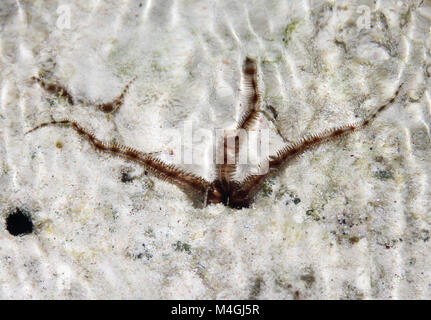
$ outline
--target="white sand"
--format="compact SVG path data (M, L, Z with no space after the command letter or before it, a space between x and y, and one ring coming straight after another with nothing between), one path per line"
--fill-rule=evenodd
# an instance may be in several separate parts
M57 1L2 0L0 10L0 298L51 299L110 298L267 299L370 299L431 298L431 202L431 112L430 1L359 1L325 1L155 1L74 1L73 5L58 6ZM264 105L272 105L278 113L277 120L283 134L292 140L355 120L391 98L400 81L405 82L400 98L367 128L304 153L267 182L250 209L234 210L220 204L197 209L181 190L148 174L127 183L120 182L123 170L130 170L133 177L143 173L143 167L97 152L72 130L55 127L44 128L29 135L23 133L45 120L72 118L107 142L114 141L148 152L162 151L165 160L180 147L169 141L169 129L182 129L184 121L192 121L195 128L224 128L237 116L241 65L246 55L258 60L260 84ZM71 106L47 93L29 79L42 71L87 103ZM30 212L35 228L34 232L17 238L6 231L6 218L17 206ZM137 76L117 114L108 117L90 104L113 100L129 80ZM211 162L204 158L189 170L211 179ZM195 145L196 153L205 154L205 141Z

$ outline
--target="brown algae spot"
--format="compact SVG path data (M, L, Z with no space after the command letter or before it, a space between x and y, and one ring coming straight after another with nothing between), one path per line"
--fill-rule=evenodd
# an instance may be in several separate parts
M252 300L256 300L260 294L261 290L262 290L262 286L264 282L262 278L260 277L259 277L255 279L253 286L250 293L249 299Z
M61 141L57 141L56 143L56 147L59 149L62 149L63 147L63 143Z
M353 236L349 238L349 241L352 245L358 243L360 239L358 238L360 237L354 236Z
M311 287L316 280L313 273L308 273L310 274L303 274L300 279L305 282L305 285L309 288Z

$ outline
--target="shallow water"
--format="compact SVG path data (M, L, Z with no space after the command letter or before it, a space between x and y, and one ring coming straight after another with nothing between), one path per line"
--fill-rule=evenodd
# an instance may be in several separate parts
M431 146L430 37L431 1L418 1L351 1L77 1L59 6L56 1L18 1L1 2L0 8L0 298L78 298L313 299L431 298L430 203ZM360 119L391 98L401 82L403 89L393 105L377 116L370 126L302 154L265 183L251 209L233 210L218 204L199 209L176 187L145 173L138 165L96 151L70 129L51 127L23 135L37 124L54 119L72 118L104 141L120 143L147 152L156 152L167 161L182 149L169 135L175 129L181 130L187 120L196 128L214 129L232 126L240 111L242 62L246 56L257 59L261 104L284 136L290 141ZM29 212L35 228L32 233L17 237L7 232L7 217L17 207ZM73 106L49 94L29 80L37 74L64 85L79 102ZM198 160L183 167L211 180L213 165L208 159L208 142L204 140L192 146ZM114 99L126 83L136 77L117 113L108 116L93 106ZM120 181L125 172L136 178L127 183ZM272 130L273 144L277 134Z

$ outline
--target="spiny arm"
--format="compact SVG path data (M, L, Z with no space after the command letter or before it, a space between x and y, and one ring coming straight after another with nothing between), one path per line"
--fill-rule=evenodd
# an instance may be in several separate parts
M253 122L258 116L259 112L260 94L259 96L257 77L257 67L256 62L252 59L248 57L244 60L242 71L243 93L245 96L245 106L242 106L245 110L241 112L236 128L239 129L248 129Z
M116 156L121 157L129 161L140 164L150 171L162 180L166 180L193 194L199 194L200 196L204 196L210 185L207 181L174 165L166 163L150 154L141 152L129 147L115 144L111 145L107 144L95 137L95 135L78 124L77 122L69 120L62 120L60 121L54 121L43 123L28 131L26 134L30 133L47 126L61 126L70 127L93 146L97 150L103 152L110 153Z
M33 81L39 83L39 84L43 89L49 93L59 97L64 97L67 101L68 103L72 105L74 104L74 100L72 96L67 90L66 88L58 84L48 83L42 79L34 76L30 79Z
M74 105L75 101L73 97L67 90L64 86L57 84L49 83L44 80L34 76L31 79L36 82L38 82L43 89L49 93L57 96L66 98L67 102L72 105ZM107 113L112 113L118 110L118 108L122 106L124 102L124 98L131 84L136 78L136 77L129 81L126 85L119 96L115 99L113 101L101 104L97 104L96 107L101 111Z
M294 143L286 144L277 151L275 155L270 157L268 165L273 172L281 167L290 159L324 142L334 138L339 137L353 131L360 129L369 125L376 117L380 113L385 110L389 106L394 103L400 92L402 85L401 83L392 98L386 103L379 107L372 113L363 120L357 122L342 126L326 130L320 133L307 136ZM251 201L259 189L262 184L271 172L270 170L266 173L261 175L251 175L245 178L238 188L236 198L240 199L242 198L246 201Z
M363 120L355 122L345 125L329 129L319 133L306 136L294 143L287 143L275 153L277 154L269 159L269 167L273 169L279 168L281 166L289 159L309 149L329 140L346 134L362 128L368 126L376 117L380 113L393 103L398 96L402 87L401 83L392 98L386 103L380 106Z
M259 114L259 106L260 98L257 86L257 68L256 63L253 59L246 57L243 63L242 72L242 90L245 97L244 105L240 106L245 109L242 111L236 126L236 130L243 129L247 130L257 118ZM239 151L239 146L238 139L233 135L231 139L235 139L233 141L229 141L229 137L225 134L222 147L224 158L222 164L217 164L216 167L218 179L223 182L226 183L231 180L237 166ZM228 158L234 158L234 163L228 163ZM236 134L237 130L232 132Z
M123 104L125 95L127 92L131 83L135 81L136 77L133 78L133 79L128 82L121 93L114 101L102 104L96 105L97 108L103 112L108 113L113 113L119 109Z

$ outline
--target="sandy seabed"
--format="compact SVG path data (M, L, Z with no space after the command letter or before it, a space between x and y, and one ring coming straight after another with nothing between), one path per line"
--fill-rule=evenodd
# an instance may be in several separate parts
M173 0L83 1L2 0L0 4L0 299L431 299L431 178L431 95L430 86L431 64L430 49L431 1L350 1L199 1ZM157 152L165 161L182 147L172 143L167 132L182 128L186 120L196 128L216 129L230 126L238 115L242 62L247 55L257 61L262 108L290 141L360 119L393 96L400 83L403 87L397 100L369 126L344 137L330 141L291 160L286 167L265 182L252 207L236 211L221 204L198 208L180 189L149 174L141 166L95 150L70 128L46 127L25 136L25 132L42 122L66 118L75 120L104 141L120 143L145 152ZM77 99L74 105L48 93L29 79L37 75L62 85ZM206 140L193 144L200 161L183 168L211 180L211 161L205 158ZM17 211L29 216L33 224L32 232L18 236L11 234L8 219ZM113 114L102 113L93 105L113 100L134 77L122 107Z

